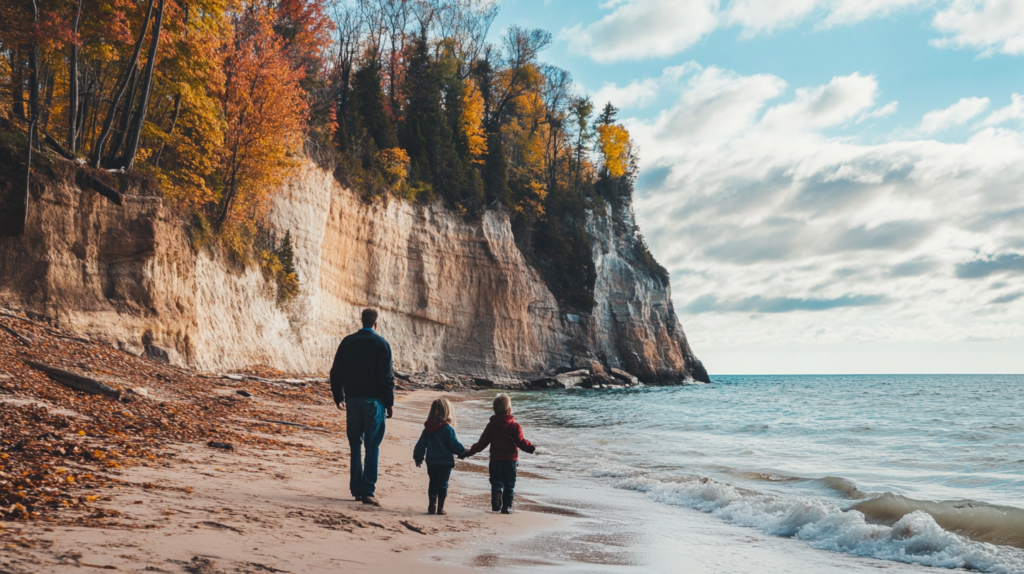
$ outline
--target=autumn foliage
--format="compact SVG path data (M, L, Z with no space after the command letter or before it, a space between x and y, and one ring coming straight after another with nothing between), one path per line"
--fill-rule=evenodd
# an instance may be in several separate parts
M610 104L594 119L594 106L586 96L576 93L570 73L539 60L552 36L547 32L514 26L494 37L490 28L498 10L494 0L189 0L0 0L0 115L12 129L29 135L35 149L109 170L140 170L150 173L201 245L218 242L242 261L254 260L273 267L271 255L278 248L266 222L273 195L303 159L311 157L369 200L442 201L470 219L499 206L510 212L517 241L565 306L585 310L591 308L595 270L584 226L588 214L631 195L636 171L636 149Z

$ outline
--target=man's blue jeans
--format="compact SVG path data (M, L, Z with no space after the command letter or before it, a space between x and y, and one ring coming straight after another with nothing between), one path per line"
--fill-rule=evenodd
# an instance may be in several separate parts
M347 435L351 452L351 460L350 491L354 497L374 496L378 470L379 448L385 433L385 408L378 399L358 397L346 399L347 425ZM365 465L362 459L362 446L365 441Z

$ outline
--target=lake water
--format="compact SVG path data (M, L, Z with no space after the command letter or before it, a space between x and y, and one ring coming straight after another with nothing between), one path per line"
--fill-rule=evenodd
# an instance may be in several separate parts
M515 412L529 439L543 447L543 455L530 459L529 467L539 472L569 473L596 486L643 493L653 504L696 509L723 521L828 551L942 568L966 568L999 574L1024 571L1024 376L719 376L709 385L606 391L571 390L513 394ZM483 426L487 414L483 404L471 409L459 428Z

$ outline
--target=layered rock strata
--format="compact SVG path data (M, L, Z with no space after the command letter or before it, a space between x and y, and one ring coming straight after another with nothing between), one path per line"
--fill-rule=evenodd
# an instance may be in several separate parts
M391 342L398 367L409 372L442 371L499 379L526 378L563 366L623 369L647 382L671 383L708 377L692 353L672 308L669 287L632 263L636 238L631 209L627 204L588 219L598 277L595 291L596 307L591 314L561 313L557 301L517 248L506 213L488 210L479 221L468 221L439 204L415 205L400 201L367 203L310 163L277 195L271 219L276 230L291 233L302 291L293 302L278 304L274 287L253 264L246 268L211 249L194 250L181 223L160 198L126 194L122 208L65 180L43 186L31 201L24 233L0 240L0 304L26 310L124 349L210 372L261 364L291 372L326 373L340 337L358 328L358 310L369 305L381 309L380 332Z

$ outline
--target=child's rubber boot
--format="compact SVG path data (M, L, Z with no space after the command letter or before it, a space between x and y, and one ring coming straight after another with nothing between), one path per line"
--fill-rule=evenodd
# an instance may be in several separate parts
M437 514L437 508L438 496L429 496L429 501L427 513L430 514Z
M501 510L500 509L501 514L512 514L513 512L513 506L514 505L511 504L507 505L502 505Z
M492 489L491 504L493 512L498 512L502 507L502 501L501 501L503 493L501 489Z
M444 505L446 500L446 495L439 495L437 499L437 505L436 514L441 515L447 515L447 513L444 509Z

